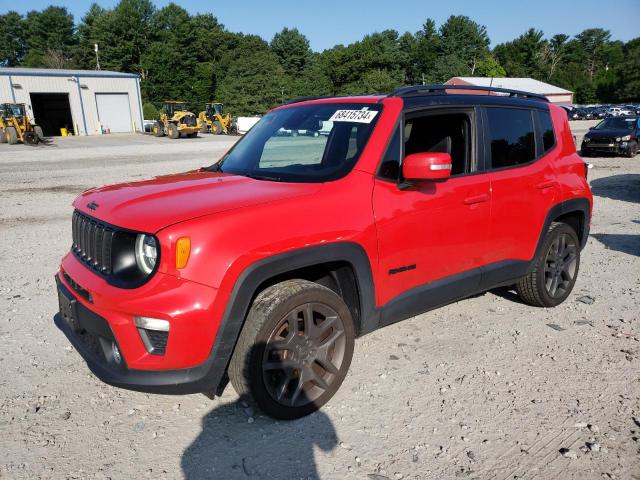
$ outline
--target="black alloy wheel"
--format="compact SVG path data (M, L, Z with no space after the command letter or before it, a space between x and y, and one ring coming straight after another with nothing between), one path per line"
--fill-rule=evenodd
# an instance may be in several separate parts
M228 368L228 375L232 385L241 398L254 402L262 411L274 418L291 420L310 414L327 402L336 392L347 374L353 355L355 332L350 309L338 294L328 288L316 283L300 279L284 281L266 288L256 296L239 337Z
M577 271L578 247L568 233L562 233L555 238L548 251L545 261L544 276L545 274L545 288L550 297L555 298L561 298L568 291L572 288Z
M288 313L276 326L267 341L264 351L262 364L263 380L271 397L277 402L288 407L299 407L315 401L327 390L338 374L344 361L346 344L343 322L338 313L330 306L318 303L306 303Z
M555 307L564 301L568 297L575 285L579 270L581 245L577 233L570 225L554 221L549 228L538 255L533 262L533 266L530 272L518 281L516 288L517 292L522 300L530 305L542 307Z

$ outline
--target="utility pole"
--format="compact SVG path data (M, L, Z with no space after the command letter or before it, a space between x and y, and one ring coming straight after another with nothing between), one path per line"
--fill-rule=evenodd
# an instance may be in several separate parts
M99 48L97 43L94 44L94 49L96 57L96 70L101 70L99 60Z

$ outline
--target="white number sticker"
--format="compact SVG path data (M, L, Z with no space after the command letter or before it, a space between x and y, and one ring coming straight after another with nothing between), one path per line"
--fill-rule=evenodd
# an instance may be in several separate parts
M328 121L339 122L370 123L374 119L378 112L377 110L338 110L330 117Z

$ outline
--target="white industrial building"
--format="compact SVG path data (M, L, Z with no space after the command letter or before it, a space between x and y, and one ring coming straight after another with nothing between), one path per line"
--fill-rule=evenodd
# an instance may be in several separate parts
M0 103L24 103L29 117L42 127L46 136L60 135L62 127L76 135L95 135L105 133L142 132L144 127L140 91L140 80L139 75L107 71L69 70L22 68L0 68Z
M451 85L468 85L488 87L490 86L495 87L522 91L544 95L551 103L566 104L573 104L573 92L541 81L530 78L488 77L453 77L445 83Z

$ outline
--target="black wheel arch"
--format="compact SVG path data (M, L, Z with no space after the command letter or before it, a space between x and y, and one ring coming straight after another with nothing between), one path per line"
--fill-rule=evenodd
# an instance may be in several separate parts
M227 383L226 370L248 312L254 299L264 288L289 278L301 278L295 273L311 271L319 266L332 265L348 265L353 273L356 292L344 292L348 295L357 295L357 312L353 311L353 304L349 305L354 315L355 329L358 336L375 330L378 326L379 311L375 307L375 296L372 269L367 255L362 246L354 242L337 242L324 245L308 247L284 253L263 259L247 267L239 276L230 295L221 323L215 338L211 355L215 360L212 364L211 379L221 379L217 388L217 394L221 393ZM339 269L330 269L333 274L329 277L348 275L348 271ZM329 278L329 281L341 282L339 278Z
M590 227L591 208L589 200L583 197L579 197L559 203L553 206L548 212L541 230L535 253L533 259L537 258L543 246L545 238L550 226L554 222L560 222L569 224L576 232L580 241L580 249L584 248L588 239Z

